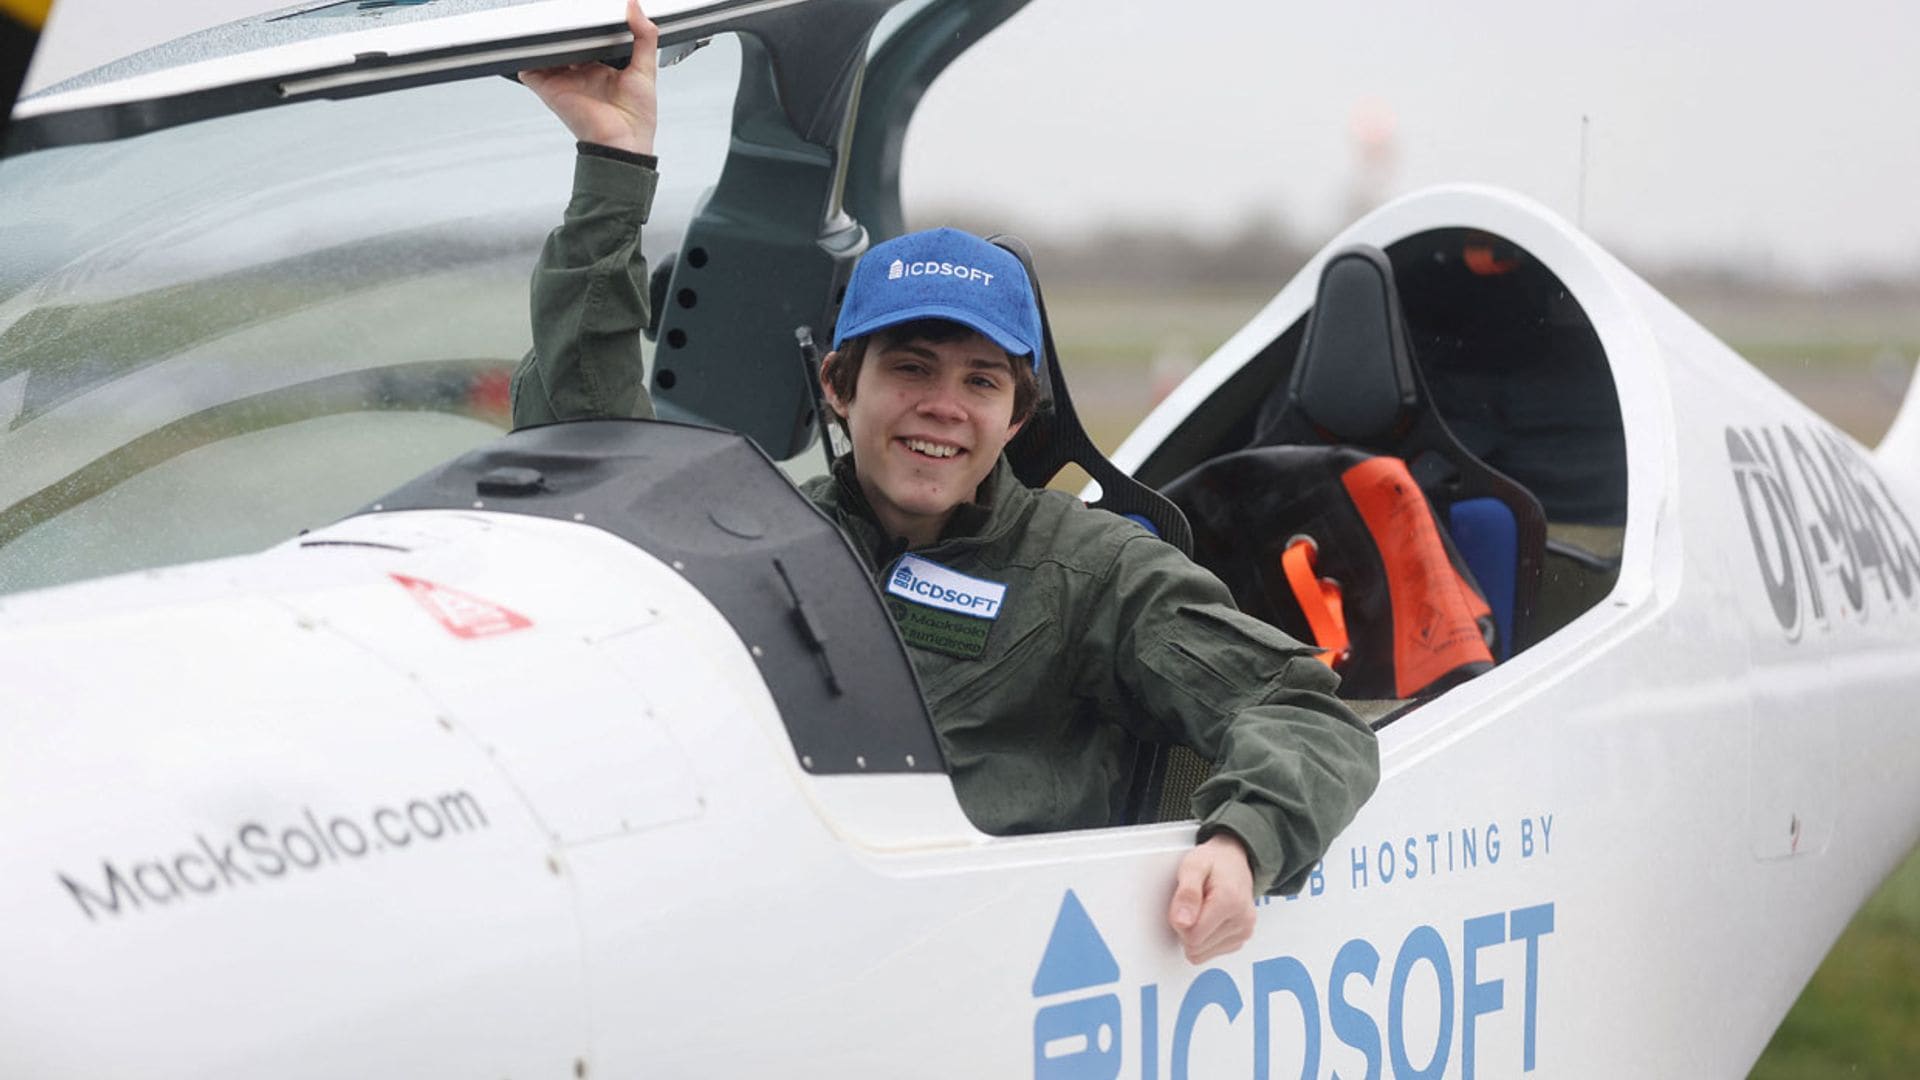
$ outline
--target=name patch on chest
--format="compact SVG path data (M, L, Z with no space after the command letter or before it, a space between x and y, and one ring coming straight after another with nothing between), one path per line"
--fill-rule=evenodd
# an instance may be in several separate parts
M978 658L984 651L988 635L1004 604L1007 585L967 576L934 562L910 554L903 556L887 577L888 606L905 640L911 645L966 659Z

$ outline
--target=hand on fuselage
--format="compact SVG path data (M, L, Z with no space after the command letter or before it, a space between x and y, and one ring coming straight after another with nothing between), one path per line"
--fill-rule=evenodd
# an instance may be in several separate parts
M629 64L621 70L595 61L520 72L518 76L567 127L577 139L639 154L653 154L658 121L656 92L658 31L641 10L636 0L628 0L627 20L635 41Z
M1187 959L1195 965L1239 949L1251 937L1256 919L1252 887L1252 873L1247 850L1234 835L1222 832L1193 848L1182 860L1176 876L1176 888L1168 910L1168 922L1179 939Z

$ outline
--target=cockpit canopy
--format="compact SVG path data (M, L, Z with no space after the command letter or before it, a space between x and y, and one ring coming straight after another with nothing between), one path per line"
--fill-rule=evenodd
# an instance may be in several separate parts
M572 141L528 92L503 75L536 64L588 59L622 62L631 42L604 2L431 0L415 5L326 4L261 15L116 62L22 101L1 159L0 344L0 592L256 548L328 519L495 435L507 425L507 373L529 346L524 279L567 191ZM1024 2L817 0L811 3L648 4L663 33L663 178L645 238L660 319L642 350L661 415L743 431L800 476L823 468L795 328L830 326L841 282L869 239L899 230L899 146L919 93L946 64Z

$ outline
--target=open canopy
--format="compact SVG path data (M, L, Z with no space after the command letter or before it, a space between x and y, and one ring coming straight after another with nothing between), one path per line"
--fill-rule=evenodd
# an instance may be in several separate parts
M127 58L34 95L17 110L0 183L0 493L0 592L140 566L246 550L347 512L366 498L494 435L505 425L505 376L528 346L525 275L566 197L572 138L508 73L531 66L591 57L621 64L630 49L621 0L434 0L406 3L309 4L246 20ZM906 127L927 83L1025 0L766 0L756 3L649 3L663 34L662 182L645 238L660 317L645 348L655 402L664 416L741 430L797 472L820 468L796 327L830 327L838 285L868 243L900 231L898 164Z
M179 124L305 100L366 94L565 62L616 57L631 48L620 6L599 0L340 0L296 6L222 25L113 62L34 94L19 105L8 152L126 137ZM674 41L734 26L758 14L799 4L801 0L697 4L679 0L658 0L651 14Z

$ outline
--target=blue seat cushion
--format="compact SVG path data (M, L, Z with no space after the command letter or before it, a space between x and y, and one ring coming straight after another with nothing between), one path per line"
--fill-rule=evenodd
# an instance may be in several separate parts
M1475 578L1493 613L1498 637L1494 654L1503 661L1511 655L1518 559L1518 525L1513 511L1504 503L1494 497L1477 497L1456 502L1448 508L1448 523L1453 543Z

